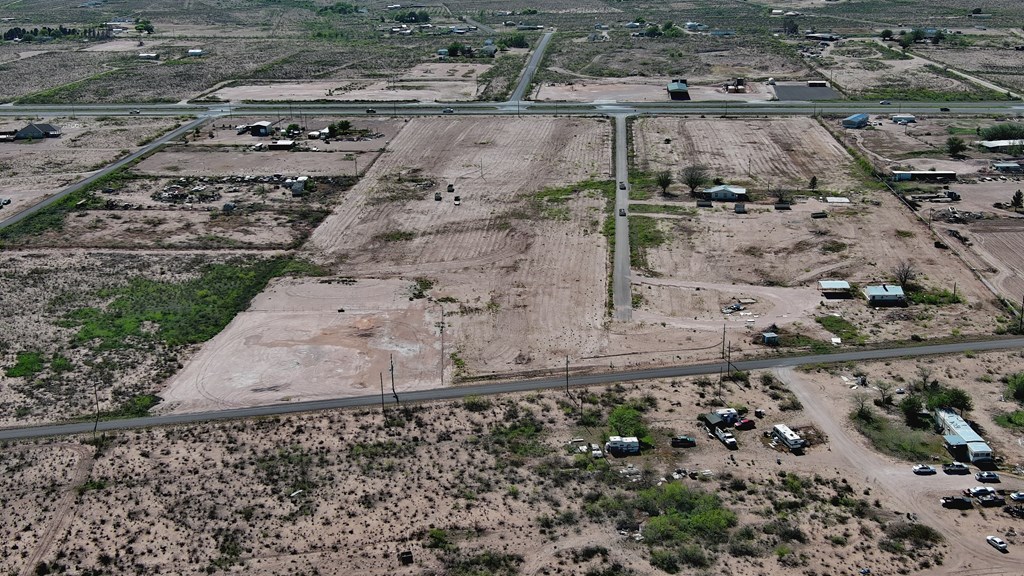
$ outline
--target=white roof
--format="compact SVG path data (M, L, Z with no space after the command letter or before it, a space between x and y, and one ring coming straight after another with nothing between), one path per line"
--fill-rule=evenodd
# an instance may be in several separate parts
M982 141L976 143L983 147L990 148L994 148L1016 146L1024 146L1024 139L1019 139L1015 140L1004 140Z
M826 197L826 203L850 203L850 199L845 197Z
M848 290L852 287L850 285L847 281L835 280L822 280L818 282L819 289L840 290Z
M706 193L711 193L725 191L731 192L735 194L746 194L747 190L743 187L730 185L719 185L705 190Z

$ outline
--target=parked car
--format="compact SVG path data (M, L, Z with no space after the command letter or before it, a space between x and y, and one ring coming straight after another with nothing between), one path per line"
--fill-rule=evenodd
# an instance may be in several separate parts
M671 439L671 447L683 447L687 448L696 446L696 442L695 438L688 436L676 436Z
M626 185L625 182L619 182L618 187L620 190L624 190L626 189Z
M743 418L735 423L734 427L739 430L748 430L756 428L756 424L752 419Z
M374 109L372 108L367 108L365 112L367 114L375 114L378 112Z
M997 495L995 489L985 486L977 486L975 487L966 489L963 491L964 495L973 497L977 498L977 497Z
M988 535L986 540L989 544L998 550L1005 552L1007 551L1007 543L1000 538L996 536Z
M989 482L996 483L1000 482L1000 477L994 472L985 471L981 472L978 472L975 476L978 481L983 482Z
M450 108L444 108L442 111L443 114L454 114L454 109Z
M957 462L952 463L943 465L943 471L947 474L965 474L969 473L969 467L963 463Z
M1012 501L1019 502L1024 502L1024 491L1018 491L1020 492L1015 492L1010 494L1010 498Z
M914 474L923 475L931 475L936 473L936 469L928 465L923 464L919 464L912 467L912 469Z
M623 217L627 215L627 212L625 208L620 208L618 213L620 214L618 215Z
M459 196L455 196L454 199L454 205L458 206L461 205L461 197Z
M942 497L940 501L941 505L945 508L958 509L969 509L973 508L973 503L970 498L962 497L946 496L948 497Z

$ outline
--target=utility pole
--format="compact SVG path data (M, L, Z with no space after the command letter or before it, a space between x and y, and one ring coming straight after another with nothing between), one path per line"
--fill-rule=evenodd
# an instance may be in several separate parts
M394 372L393 353L390 356L390 364L391 382L392 392L395 399L396 405L400 404L398 396L395 387Z
M99 412L98 389L98 383L97 379L94 379L93 384L94 390L95 412L95 416L93 434L94 444L98 453L99 450L99 444L97 439L97 435L99 419Z
M383 374L384 373L380 372L380 380L381 396L382 416L386 419L386 413L385 402L384 389Z

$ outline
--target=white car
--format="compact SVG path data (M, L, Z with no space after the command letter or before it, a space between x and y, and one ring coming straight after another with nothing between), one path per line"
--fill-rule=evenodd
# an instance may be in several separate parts
M1007 551L1007 543L1000 538L999 537L990 535L991 536L987 536L986 541L992 546L998 550L1005 552Z
M976 486L976 487L964 490L965 495L977 498L978 497L995 495L996 493L995 489L987 486Z
M1024 502L1024 491L1018 491L1020 492L1015 492L1010 494L1010 498L1012 501L1019 502Z
M923 475L929 475L936 474L936 469L928 465L923 464L920 464L913 466L912 471L913 469L914 474Z

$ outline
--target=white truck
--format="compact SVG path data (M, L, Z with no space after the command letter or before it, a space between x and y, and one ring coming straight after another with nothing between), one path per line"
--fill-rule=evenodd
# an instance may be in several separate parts
M737 441L732 433L722 428L716 428L714 432L715 435L728 449L733 450L738 449Z

